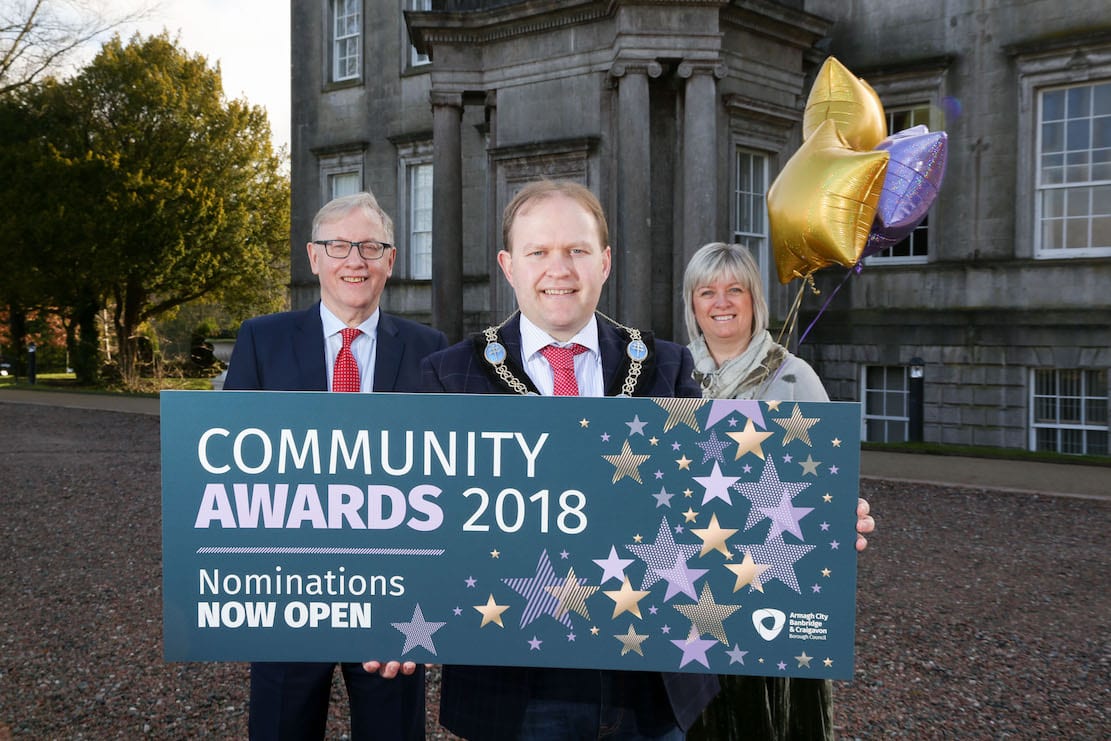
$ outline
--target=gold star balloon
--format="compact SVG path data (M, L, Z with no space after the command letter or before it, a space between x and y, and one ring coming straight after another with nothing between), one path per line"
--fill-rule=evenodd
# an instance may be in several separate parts
M887 135L886 117L882 104L873 88L863 80L855 76L834 57L829 57L820 69L812 86L805 108L803 122L803 139L809 139L826 119L833 121L839 132L850 147L857 150L873 150Z
M867 243L884 181L889 155L886 151L858 152L849 147L838 133L836 125L828 119L822 122L791 158L772 184L767 196L772 247L780 281L785 284L797 277L805 277L817 270L836 263L850 268L857 263Z

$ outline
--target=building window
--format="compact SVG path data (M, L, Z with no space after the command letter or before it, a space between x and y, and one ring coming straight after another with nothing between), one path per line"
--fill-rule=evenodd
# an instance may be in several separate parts
M332 0L332 82L340 82L359 78L361 71L361 0Z
M408 67L417 67L429 64L430 60L428 56L420 53L417 50L409 41L407 30L403 25L402 31L404 38L404 42L402 48L408 50ZM431 0L403 0L405 9L416 11L431 11Z
M908 438L909 417L908 412L908 375L906 366L866 366L863 372L863 439L872 442L905 442Z
M1031 424L1030 446L1032 450L1084 455L1108 455L1108 381L1106 369L1094 370L1072 369L1034 369L1032 373Z
M1037 117L1036 194L1036 257L1055 258L1111 255L1111 81L1040 90L1038 97Z
M432 213L433 167L431 163L409 164L408 171L408 242L409 274L412 279L429 280L432 276Z
M330 174L327 176L328 182L329 200L348 195L358 193L361 189L361 178L358 171Z
M737 146L735 153L732 216L733 241L749 249L760 268L764 293L768 296L769 284L769 241L766 197L768 186L768 156L763 153Z
M908 237L887 249L866 258L865 264L924 263L928 258L929 215L927 216ZM913 106L886 108L888 130L891 134L919 125L930 126L930 108L927 104Z

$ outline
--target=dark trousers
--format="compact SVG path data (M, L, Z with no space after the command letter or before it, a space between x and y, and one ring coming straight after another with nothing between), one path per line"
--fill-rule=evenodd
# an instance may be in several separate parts
M311 741L324 739L335 663L318 663L256 662L251 665L249 736L254 741ZM425 739L424 666L419 666L416 674L388 680L366 672L359 663L342 663L341 667L347 690L350 708L352 741L406 741Z

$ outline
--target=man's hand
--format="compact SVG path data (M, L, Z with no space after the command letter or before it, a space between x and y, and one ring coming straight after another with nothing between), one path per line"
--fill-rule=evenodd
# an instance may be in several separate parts
M416 662L404 662L394 661L382 662L375 660L363 662L363 669L369 673L377 673L382 677L388 679L396 678L399 674L407 676L415 673L417 666Z
M858 515L857 528L858 534L856 544L858 552L865 550L868 544L864 534L873 532L875 528L875 522L873 518L869 513L870 509L869 503L864 498L858 498L857 517Z

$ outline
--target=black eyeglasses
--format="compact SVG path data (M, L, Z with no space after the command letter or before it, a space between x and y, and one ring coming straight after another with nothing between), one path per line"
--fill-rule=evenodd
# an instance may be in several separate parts
M346 259L349 255L352 248L357 248L360 256L367 260L376 260L381 258L387 249L392 249L393 245L375 240L368 240L357 242L339 239L331 240L314 240L313 244L323 246L327 255L335 259Z

